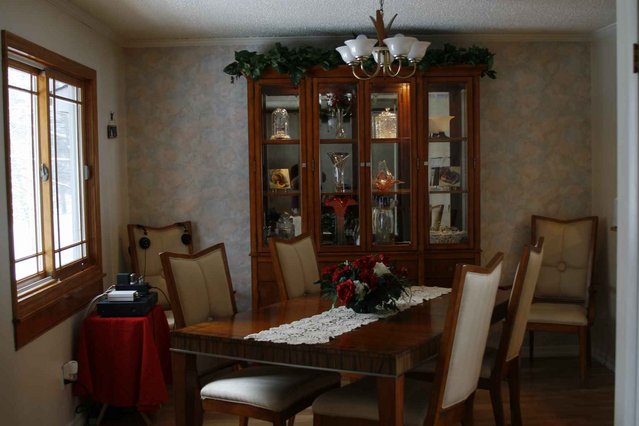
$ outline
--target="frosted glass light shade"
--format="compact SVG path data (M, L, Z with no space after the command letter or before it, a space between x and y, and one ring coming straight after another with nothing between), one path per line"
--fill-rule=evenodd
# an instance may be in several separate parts
M408 58L412 60L418 61L422 59L431 43L423 41L415 41L412 45L410 50L408 54Z
M349 47L344 45L344 46L337 47L336 49L340 54L342 58L342 59L345 63L349 64L355 61L357 59L353 56L352 55Z
M345 41L345 44L350 48L350 52L353 57L358 58L367 57L371 55L373 48L378 41L375 39L370 39L363 35L359 35L354 39Z
M387 38L383 40L384 44L389 48L390 52L393 57L403 56L407 56L410 50L412 45L418 40L413 37L406 37L401 34L397 34L396 36L391 38Z

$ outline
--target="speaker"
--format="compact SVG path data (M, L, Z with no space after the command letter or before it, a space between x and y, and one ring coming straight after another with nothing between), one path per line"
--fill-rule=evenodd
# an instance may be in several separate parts
M181 242L185 245L190 245L192 241L192 237L186 224L186 223L181 222L183 223L179 223L183 228L183 233L181 236Z
M147 250L151 245L151 241L148 237L148 233L145 226L141 225L137 225L138 228L143 230L144 235L140 238L138 242L140 247L144 250Z

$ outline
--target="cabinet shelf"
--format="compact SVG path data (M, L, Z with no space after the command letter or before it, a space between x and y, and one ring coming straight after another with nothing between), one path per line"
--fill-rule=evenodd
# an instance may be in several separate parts
M468 138L466 137L439 137L435 138L429 137L428 140L429 143L448 142L464 142L468 140Z
M280 190L276 191L265 191L263 192L265 196L272 197L277 197L296 196L300 196L300 191L296 190L291 191L283 190Z
M320 196L347 196L351 197L359 195L358 194L358 193L354 191L336 192L322 191Z
M405 194L410 194L411 190L410 188L406 189L399 189L395 191L372 191L372 194L376 196L387 196Z
M410 143L411 139L410 137L400 137L398 138L373 138L371 139L372 143L376 144L393 143Z
M320 139L320 144L350 144L357 143L356 139L347 138L349 139L344 138L336 139L328 139L322 138L324 139Z
M301 142L300 141L299 139L266 139L261 143L264 145L297 145Z
M458 189L429 189L429 193L434 194L461 194L468 193L468 190Z

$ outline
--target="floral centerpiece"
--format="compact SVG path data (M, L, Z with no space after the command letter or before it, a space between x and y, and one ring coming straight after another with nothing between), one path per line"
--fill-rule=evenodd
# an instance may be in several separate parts
M369 313L381 311L398 311L396 301L404 294L408 294L409 283L407 279L407 272L405 268L396 269L388 262L388 258L382 254L362 257L352 262L346 261L336 265L323 268L319 282L322 296L332 300L334 305L337 301L358 313Z

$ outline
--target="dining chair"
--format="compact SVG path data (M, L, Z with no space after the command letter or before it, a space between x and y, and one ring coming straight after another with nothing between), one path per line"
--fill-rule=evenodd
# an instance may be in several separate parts
M501 395L501 385L504 380L508 380L510 398L511 422L513 426L522 424L520 404L519 363L519 357L526 329L526 325L543 256L543 236L533 245L524 246L516 271L511 290L506 317L502 324L501 334L497 348L487 347L483 357L478 389L489 389L496 426L506 426ZM436 358L427 362L408 373L408 377L433 380L436 369Z
M321 289L319 285L314 283L320 279L320 275L314 243L310 234L305 233L291 239L269 238L269 245L280 301L302 296L306 294L318 294Z
M131 266L134 273L145 278L143 280L158 290L158 304L163 307L170 329L174 328L175 322L162 265L159 254L165 251L177 253L193 253L192 236L192 228L190 220L163 226L155 227L139 224L127 224L129 244L129 252L131 260Z
M497 291L502 271L503 253L497 253L486 267L457 264L446 319L446 326L442 335L435 378L432 384L422 380L405 378L403 391L404 407L404 425L448 425L460 422L464 425L472 425L474 396L477 386ZM326 392L317 398L312 405L315 426L366 425L379 425L378 398L374 378L366 378L340 388Z
M532 238L545 237L545 253L536 287L534 299L530 311L527 327L529 334L529 354L532 362L534 350L534 332L556 332L577 334L579 339L580 376L583 383L587 376L587 365L591 360L590 328L595 318L595 291L592 281L598 220L596 216L565 220L532 215Z
M207 371L205 375L198 367L198 384L200 390L201 404L197 404L197 417L201 425L203 411L215 411L239 416L241 425L247 425L249 417L260 419L281 426L289 419L289 425L293 425L295 414L309 406L317 395L340 385L340 374L299 368L266 365L222 370L215 372ZM220 243L194 254L174 253L165 252L160 255L175 315L176 327L180 328L220 317L232 316L237 310L224 244Z

